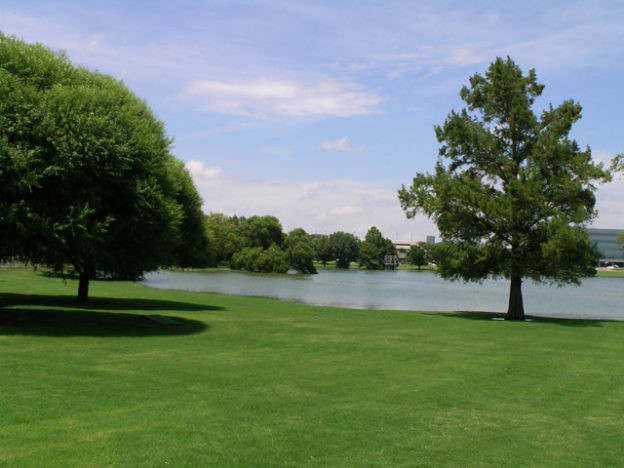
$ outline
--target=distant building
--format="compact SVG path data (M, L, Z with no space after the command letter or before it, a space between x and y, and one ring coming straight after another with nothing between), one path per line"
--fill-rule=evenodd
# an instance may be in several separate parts
M435 236L426 236L426 243L430 245L436 244L435 243Z
M416 245L418 242L408 241L392 241L397 250L398 258L399 263L405 263L405 260L407 253L410 249L412 245Z
M600 257L599 266L607 266L616 264L620 266L624 266L624 252L616 240L617 235L624 232L622 229L600 229L591 228L587 229L590 239L590 241L596 243L598 249L600 253Z

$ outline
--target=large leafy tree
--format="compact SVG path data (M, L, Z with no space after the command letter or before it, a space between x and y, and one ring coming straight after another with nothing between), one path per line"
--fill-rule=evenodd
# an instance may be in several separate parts
M334 258L332 252L331 246L327 235L321 235L313 239L313 245L315 253L315 258L323 264L323 266L326 266L327 262Z
M595 183L610 179L609 172L592 162L590 148L582 149L568 136L572 126L581 116L581 105L569 99L557 107L549 106L538 117L533 110L534 101L545 87L537 82L534 69L524 76L519 67L509 58L496 58L484 75L476 74L470 78L470 85L462 88L460 95L468 107L458 113L451 111L443 125L434 128L441 146L434 174L417 174L410 188L402 187L398 195L408 218L421 211L435 220L443 240L452 245L452 254L438 264L440 274L446 278L479 281L489 275L502 276L511 280L507 319L524 320L521 286L523 278L560 283L578 283L580 278L595 272L596 253L583 226L595 216Z
M315 254L314 250L312 237L302 228L296 228L290 232L286 238L284 245L289 257L290 265L296 270L301 273L310 274L316 274L317 272L313 262Z
M205 216L205 222L209 237L212 243L214 254L212 258L212 264L217 265L222 262L229 262L234 254L241 249L242 241L238 232L238 225L237 223L239 218L229 217L221 213L211 213Z
M54 53L42 45L31 45L0 34L0 228L5 246L0 251L1 258L18 257L61 270L70 265L80 274L78 300L87 301L89 281L98 273L121 278L136 278L146 271L165 265L190 263L196 265L205 263L202 250L206 247L199 197L188 174L169 152L170 141L165 134L163 124L154 117L147 105L121 83L108 76L74 66L61 54Z
M396 254L396 249L391 240L384 238L379 229L374 226L368 230L364 240L361 244L360 249L360 257L359 259L360 265L370 270L383 270L385 265L384 260L385 255L392 255Z
M267 215L268 216L253 216L242 221L238 226L238 231L243 243L244 247L259 247L263 249L267 249L274 244L282 248L286 236L283 232L282 225L276 217Z
M332 233L329 237L329 242L332 254L336 261L336 267L340 269L348 269L350 266L350 262L358 260L360 253L360 246L361 242L357 237L352 234L340 231Z

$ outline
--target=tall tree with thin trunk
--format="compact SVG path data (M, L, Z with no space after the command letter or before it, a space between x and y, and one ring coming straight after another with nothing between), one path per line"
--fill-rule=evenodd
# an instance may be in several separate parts
M543 91L544 85L538 83L533 69L526 76L511 59L496 58L484 75L476 74L470 78L470 85L462 87L460 95L468 107L460 112L451 111L443 125L434 128L441 146L434 174L417 173L410 188L402 187L398 197L407 216L412 217L421 212L435 220L444 241L452 245L452 254L437 265L443 278L481 281L489 275L510 279L510 290L506 319L521 320L525 318L521 287L523 279L578 284L581 277L593 274L597 259L584 225L595 216L595 183L610 181L610 172L592 161L590 149L581 147L568 137L572 126L581 116L581 106L572 100L566 101L557 107L547 106L538 117L533 110L534 101Z

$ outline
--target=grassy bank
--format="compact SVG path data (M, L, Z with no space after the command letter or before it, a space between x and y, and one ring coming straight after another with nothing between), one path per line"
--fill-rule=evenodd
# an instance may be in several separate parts
M0 466L286 466L620 466L624 455L624 391L624 323L552 320L517 323L490 320L491 314L351 310L315 307L272 300L148 289L133 283L93 282L91 304L81 307L73 302L77 284L20 269L0 269ZM175 318L181 325L165 325L139 316L146 313Z
M599 277L609 277L620 278L624 278L624 269L619 269L615 270L598 270L596 276Z

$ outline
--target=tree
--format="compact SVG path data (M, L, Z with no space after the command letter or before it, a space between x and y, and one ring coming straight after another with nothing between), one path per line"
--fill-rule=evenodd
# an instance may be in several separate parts
M328 236L326 235L322 235L313 239L313 245L315 253L315 258L323 264L323 266L326 266L326 263L334 258Z
M385 265L384 260L385 255L396 255L396 248L391 240L384 238L380 231L373 225L368 231L363 242L361 243L360 252L360 265L370 270L383 270Z
M429 246L429 250L428 252L430 260L437 265L446 264L453 256L456 250L456 248L454 244L450 242L442 241Z
M597 258L584 227L595 215L594 183L610 180L610 172L592 162L590 148L582 149L568 137L571 127L581 116L581 106L570 99L557 107L551 105L537 117L532 109L534 100L542 93L544 86L537 83L534 69L524 76L518 66L509 58L494 61L484 76L476 74L470 78L470 86L462 88L460 95L468 107L459 113L451 112L442 126L434 128L441 146L434 174L417 174L410 189L403 187L399 192L400 203L409 218L420 211L435 220L443 240L451 244L454 250L450 258L437 266L443 278L479 281L490 275L504 277L510 280L510 289L507 320L524 320L521 286L523 278L544 281L579 284L579 278L593 273Z
M213 243L214 255L212 265L217 265L222 262L229 262L234 254L241 249L242 241L238 232L238 222L239 218L233 217L229 217L221 213L212 213L205 216L205 223L208 234Z
M301 273L312 274L316 274L317 271L313 263L314 257L315 255L311 236L307 234L305 230L301 228L296 228L287 235L285 242L285 248L288 254L289 260L291 267Z
M206 246L201 229L200 201L188 175L169 152L171 141L165 134L163 124L154 117L147 105L121 83L108 76L74 66L63 54L57 54L40 45L31 45L0 34L0 195L0 230L7 244L0 252L3 258L10 256L49 266L61 272L70 264L79 274L78 300L87 301L89 280L100 274L113 277L135 279L145 271L172 264L199 261L196 256Z
M329 237L329 242L331 247L332 255L336 260L336 267L342 269L348 269L350 265L350 262L355 261L359 258L361 241L353 235L345 232L340 231L331 234Z
M616 241L624 251L624 232L620 233L616 236Z
M260 247L267 250L273 243L280 247L283 245L285 237L280 223L278 219L272 216L253 216L243 220L238 227L238 232L242 240L244 246L249 247Z
M407 252L406 259L410 264L417 265L420 271L422 265L426 264L426 251L424 247L422 242L411 246L409 251Z
M289 268L288 255L278 246L274 244L267 249L263 249L260 247L247 247L236 253L232 256L231 265L233 269L241 269L253 272L276 273L286 273Z

